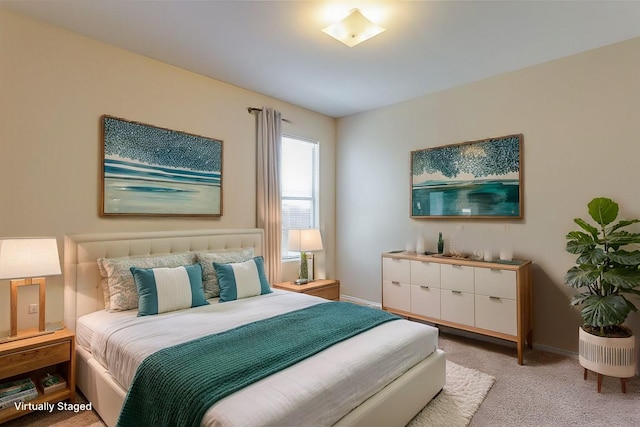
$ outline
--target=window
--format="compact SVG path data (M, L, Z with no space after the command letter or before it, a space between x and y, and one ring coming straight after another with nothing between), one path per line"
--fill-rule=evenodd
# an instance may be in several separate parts
M281 163L282 235L282 259L292 259L300 257L298 252L288 252L288 230L295 229L318 228L318 142L290 136L283 136L282 141Z

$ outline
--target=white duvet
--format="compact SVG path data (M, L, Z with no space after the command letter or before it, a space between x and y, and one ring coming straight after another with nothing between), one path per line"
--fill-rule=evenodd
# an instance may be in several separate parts
M437 328L405 320L395 320L381 325L329 348L299 363L255 383L219 401L208 410L202 422L202 426L312 426L331 425L414 365L431 354L437 347ZM129 387L137 367L145 357L162 348L189 341L198 337L223 331L240 325L327 301L316 297L282 291L275 291L270 294L220 304L212 299L210 305L151 316L137 317L135 311L117 313L95 312L79 319L77 330L79 344L89 348L93 355L125 389ZM177 399L168 389L162 398Z

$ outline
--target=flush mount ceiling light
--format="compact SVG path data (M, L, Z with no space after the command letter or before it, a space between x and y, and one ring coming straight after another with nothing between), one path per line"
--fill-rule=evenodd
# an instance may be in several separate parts
M323 29L322 31L338 40L348 46L352 47L373 37L386 30L378 26L369 20L361 13L359 9L353 9L345 18Z

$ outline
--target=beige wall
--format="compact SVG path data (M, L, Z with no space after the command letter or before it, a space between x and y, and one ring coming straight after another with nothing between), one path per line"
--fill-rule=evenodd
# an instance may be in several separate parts
M640 148L640 38L630 41L554 61L387 107L338 120L337 181L336 200L338 229L338 274L345 294L377 302L381 299L380 254L385 251L404 248L407 240L415 242L418 232L424 232L428 250L435 250L438 231L447 238L462 225L461 232L468 236L487 231L501 234L507 225L515 256L534 261L534 342L538 345L577 351L578 312L567 305L571 289L562 283L564 274L576 259L564 251L566 233L578 227L571 221L576 217L588 217L586 205L593 197L606 196L619 201L623 217L640 217L640 198L638 193ZM515 133L524 133L524 221L498 221L410 220L409 215L409 152L413 150ZM632 323L640 334L638 317L633 314ZM469 245L482 248L482 242Z
M0 236L57 236L61 248L64 234L111 231L253 227L255 223L255 119L245 111L247 106L270 106L279 109L292 124L284 123L284 132L321 141L321 224L326 251L317 257L317 276L340 278L345 295L380 303L380 252L402 248L422 231L432 250L439 230L448 238L461 224L466 235L482 231L503 232L506 223L516 256L534 260L534 339L536 344L575 351L579 315L566 305L571 291L563 283L563 275L575 259L564 251L564 235L574 228L572 218L586 215L586 202L600 194L618 200L626 217L640 217L640 200L636 188L639 177L637 166L640 150L637 114L640 108L640 38L339 120L336 132L335 120L261 95L173 67L0 9ZM99 218L100 132L99 117L107 114L224 140L224 215L218 219L139 218ZM409 219L409 151L417 149L513 133L524 133L525 219L521 221L434 221ZM62 279L53 277L48 288L47 321L62 319ZM0 281L0 313L8 313L8 284ZM0 331L8 329L8 315L1 314ZM33 297L25 294L21 301L25 306ZM631 323L640 331L635 314Z
M64 235L73 233L217 228L243 228L255 226L255 117L247 112L247 106L278 108L291 123L283 123L283 132L320 141L321 173L320 219L326 251L318 257L317 273L331 277L335 275L335 197L335 120L286 103L196 74L54 27L0 9L0 237L19 236L56 236L61 250ZM102 218L98 215L100 187L100 117L105 114L223 140L223 216L217 219L179 218ZM62 320L62 277L49 279L47 306L47 321ZM0 331L8 329L8 284L5 280L0 286ZM20 305L32 298L26 295Z

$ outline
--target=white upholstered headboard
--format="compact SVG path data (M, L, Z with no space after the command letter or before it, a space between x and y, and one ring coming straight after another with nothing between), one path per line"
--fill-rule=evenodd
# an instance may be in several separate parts
M100 283L101 279L96 260L100 258L135 257L190 252L229 252L253 247L256 255L263 255L263 229L211 229L209 230L199 230L89 234L69 235L65 236L64 251L64 319L66 327L75 331L76 318L92 312L104 309L104 301Z

